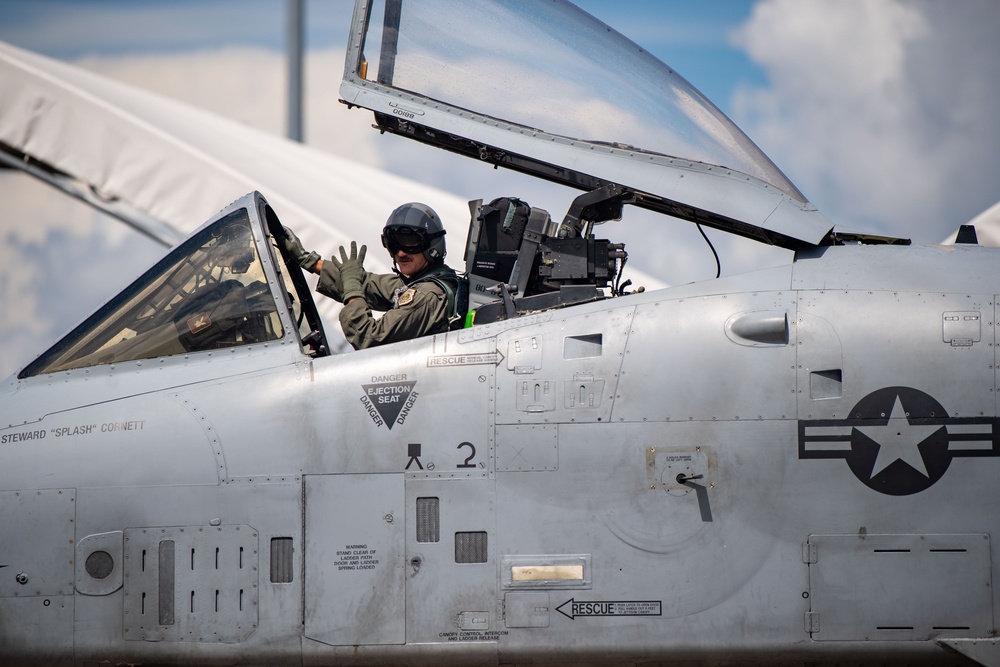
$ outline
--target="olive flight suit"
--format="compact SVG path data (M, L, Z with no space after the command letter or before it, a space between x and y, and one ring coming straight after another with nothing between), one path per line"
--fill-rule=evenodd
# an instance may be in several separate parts
M456 295L459 279L453 269L439 263L408 280L395 274L376 274L366 272L362 282L364 299L354 299L341 310L340 320L345 337L356 350L448 331L457 314ZM329 264L324 262L317 287L317 292L342 302L342 292L338 272L328 269ZM373 317L372 310L385 312L380 318Z

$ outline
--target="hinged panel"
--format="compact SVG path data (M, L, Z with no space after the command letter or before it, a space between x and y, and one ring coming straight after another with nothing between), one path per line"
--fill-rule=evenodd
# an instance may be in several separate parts
M46 490L0 491L0 566L0 597L24 597L72 595L74 580L74 547L75 489L50 489Z
M548 412L556 409L556 382L548 379L519 380L516 385L516 410L531 413Z
M981 311L945 311L942 317L942 332L943 342L949 343L954 347L965 347L970 346L981 341L982 317Z
M808 542L817 549L818 558L809 568L811 610L822 615L822 629L813 633L814 640L924 640L935 637L985 637L991 635L993 614L989 536L983 534L936 535L812 535Z
M549 592L526 592L506 592L504 600L504 624L506 628L549 628L550 616Z
M497 542L495 523L495 487L492 480L462 479L417 479L406 477L407 542L405 564L406 641L410 644L434 643L457 641L496 641L499 618L497 584ZM438 500L439 539L432 541L419 541L416 529L409 527L421 520L419 516L429 498Z
M583 409L600 407L605 384L604 380L594 380L591 375L582 379L575 376L573 380L566 380L564 390L564 408L569 409Z
M533 471L558 469L558 428L554 425L501 425L496 427L496 465L498 471Z
M487 631L490 627L490 613L486 611L471 612L460 612L457 616L457 625L460 630L467 631Z
M513 340L508 343L507 358L507 368L519 374L524 373L529 373L542 368L542 341L540 336L532 336L524 338Z
M404 487L402 474L359 474L355 475L305 475L305 637L333 645L400 644L405 643L404 546Z

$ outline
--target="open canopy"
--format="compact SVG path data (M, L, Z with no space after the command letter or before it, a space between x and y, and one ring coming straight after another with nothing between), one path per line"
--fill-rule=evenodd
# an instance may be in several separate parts
M374 110L379 128L588 191L614 183L636 193L634 204L788 248L820 243L832 226L737 126L680 75L615 31L566 1L518 0L357 0L341 95L345 102Z

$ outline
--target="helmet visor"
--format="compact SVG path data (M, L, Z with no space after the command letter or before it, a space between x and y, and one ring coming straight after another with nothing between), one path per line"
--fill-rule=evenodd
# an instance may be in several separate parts
M409 254L421 254L429 248L432 236L422 229L408 226L388 226L384 228L381 238L383 246L387 248L391 254L395 255L400 250Z

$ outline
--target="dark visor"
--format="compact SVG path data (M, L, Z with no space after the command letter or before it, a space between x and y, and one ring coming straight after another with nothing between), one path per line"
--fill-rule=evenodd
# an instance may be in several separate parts
M418 254L428 250L432 239L444 234L444 230L430 235L423 229L406 226L386 226L383 231L381 238L383 246L387 248L391 254L395 254L400 250L409 254Z

